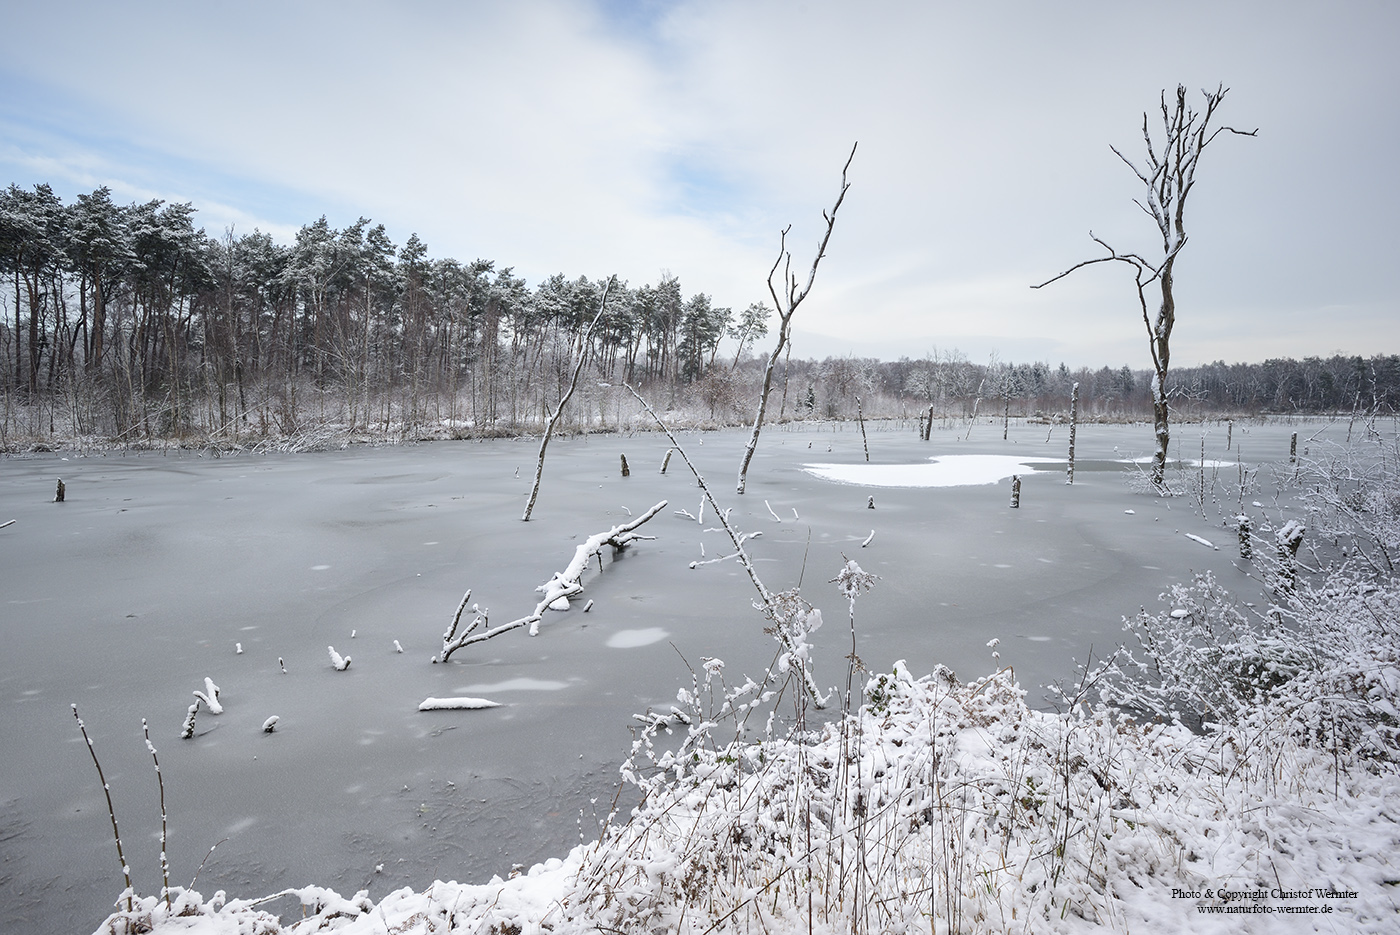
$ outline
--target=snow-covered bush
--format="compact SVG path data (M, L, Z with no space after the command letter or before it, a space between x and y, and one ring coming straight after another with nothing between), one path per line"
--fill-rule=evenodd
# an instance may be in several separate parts
M1095 685L1100 700L1131 711L1234 737L1241 743L1273 744L1279 737L1337 754L1400 763L1400 584L1389 558L1400 543L1400 482L1395 459L1383 453L1368 462L1350 452L1301 464L1294 473L1308 521L1289 519L1270 531L1279 548L1260 551L1254 566L1271 599L1258 603L1242 600L1207 573L1162 595L1169 609L1154 614L1144 611L1124 622L1131 639L1117 654L1085 674L1084 683ZM1310 566L1296 559L1306 529L1324 537L1323 547L1313 547Z

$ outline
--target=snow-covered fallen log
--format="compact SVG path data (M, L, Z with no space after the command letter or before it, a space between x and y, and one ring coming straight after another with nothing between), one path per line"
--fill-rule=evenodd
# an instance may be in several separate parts
M428 697L418 706L418 711L449 710L474 710L490 708L500 706L501 703L482 698L461 696L444 698Z
M635 531L668 505L664 499L639 516L590 537L578 546L569 564L536 589L544 594L531 614L491 628L487 612L476 605L471 605L474 617L464 630L461 626L461 619L470 599L470 589L466 592L455 613L452 623L444 634L442 649L433 662L446 662L452 653L465 646L493 638L511 630L528 626L531 637L537 635L539 624L546 609L566 610L569 598L583 591L581 579L591 557L598 556L601 569L601 552L606 545L620 551L635 541L656 537L639 535Z

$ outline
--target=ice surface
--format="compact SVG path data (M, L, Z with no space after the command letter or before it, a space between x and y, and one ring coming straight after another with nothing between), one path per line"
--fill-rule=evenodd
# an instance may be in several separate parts
M557 438L532 522L518 521L531 480L513 475L538 447L528 441L457 442L300 455L201 457L195 451L78 457L63 465L67 502L51 503L57 457L44 454L0 460L0 515L17 521L0 532L0 700L7 706L0 722L0 916L12 930L51 935L96 927L121 885L102 794L67 705L78 702L107 774L138 891L159 892L159 802L139 720L149 718L168 794L172 882L186 882L227 828L239 826L201 870L198 888L253 897L312 882L377 898L402 885L423 889L437 876L475 882L563 854L607 812L636 712L671 704L704 656L724 657L731 672L758 673L773 657L744 572L733 561L689 570L703 539L721 541L698 525L659 517L642 530L659 537L593 563L582 579L592 612L554 615L536 639L520 631L460 651L445 665L427 661L467 587L498 624L530 612L541 596L534 588L567 563L580 542L661 500L693 504L697 488L688 471L617 473L618 455L659 465L669 441L643 436ZM858 604L859 656L873 667L901 657L921 673L942 662L969 679L990 671L986 640L1000 634L1003 659L1043 705L1037 686L1072 675L1071 658L1122 640L1121 619L1197 569L1241 581L1229 552L1174 547L1171 524L1122 523L1122 510L1161 502L1129 492L1112 449L1148 448L1151 427L1080 425L1075 486L1020 466L1056 463L1065 451L1041 426L1012 426L1010 438L934 443L868 423L872 459L927 470L929 456L999 455L1026 479L1021 511L1007 510L1004 489L991 486L885 488L876 508L804 470L809 439L834 450L829 461L863 465L859 431L777 424L764 433L744 497L717 492L742 532L767 531L746 546L770 589L793 588L844 622L845 601L827 581L879 521L859 564L882 579ZM679 438L707 478L733 476L747 435L731 430ZM175 742L194 688L212 674L223 690L225 714L199 717L195 739ZM850 638L822 630L813 636L816 674L824 689L844 677ZM481 716L418 714L423 698L469 695L510 702ZM1250 450L1286 459L1291 426L1250 426ZM327 651L362 629L349 670L333 671ZM666 634L622 652L607 643L630 630ZM1214 529L1178 500L1179 529ZM258 729L272 711L283 716L270 737Z

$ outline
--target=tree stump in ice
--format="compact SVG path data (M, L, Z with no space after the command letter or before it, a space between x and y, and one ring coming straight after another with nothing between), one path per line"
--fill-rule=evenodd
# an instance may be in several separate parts
M65 502L65 483L59 478L57 482L54 502Z
M1012 475L1011 491L1010 508L1016 509L1020 507L1021 484L1021 480L1018 475Z
M630 477L630 469L624 452L620 455L621 463L621 477Z
M1291 434L1289 462L1291 464L1296 463L1297 433L1295 432Z
M1250 560L1252 556L1252 540L1251 536L1252 528L1250 517L1245 514L1240 514L1237 518L1237 522L1239 546L1239 555L1242 560Z

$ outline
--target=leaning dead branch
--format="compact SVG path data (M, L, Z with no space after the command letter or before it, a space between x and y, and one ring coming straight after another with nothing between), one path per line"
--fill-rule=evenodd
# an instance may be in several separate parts
M806 616L797 605L796 592L773 593L769 591L757 574L754 564L744 548L744 542L752 536L738 533L729 521L729 511L720 508L707 484L667 425L655 412L650 405L630 384L624 383L624 387L631 393L666 435L696 479L704 494L704 500L709 502L735 549L734 553L723 558L737 558L758 592L765 612L774 622L773 632L789 656L802 670L804 686L817 709L826 707L829 696L824 696L817 685L803 647L799 645L801 634L795 637L794 632L802 628Z
M592 333L604 314L609 293L614 277L609 277L600 300L598 311L586 330L579 343L578 357L574 369L569 387L554 411L548 418L541 441L532 489L521 521L528 521L536 502L541 482L546 450L556 424L576 389L582 369L587 359Z
M495 627L490 627L487 611L472 604L473 619L465 629L461 629L461 619L470 599L470 588L460 602L448 630L444 633L442 649L432 662L446 662L457 649L493 638L506 632L528 626L530 636L538 635L538 626L546 609L567 609L569 597L582 592L581 578L591 558L597 556L601 567L601 552L606 545L620 551L635 541L656 538L637 534L636 530L668 505L664 499L639 516L590 537L576 548L573 558L563 571L557 572L545 583L535 589L545 594L530 614Z
M747 471L756 448L763 423L777 361L789 343L792 315L810 293L820 261L823 257L833 230L837 213L850 186L845 177L856 152L856 143L843 167L839 194L830 212L823 211L826 228L820 241L807 278L806 285L800 288L796 277L791 271L791 256L786 244L786 237L791 229L791 224L781 232L779 252L768 278L768 286L773 303L779 315L779 329L778 340L768 359L755 418L738 474L737 493L741 495L745 492ZM782 266L782 282L780 288L773 280Z

